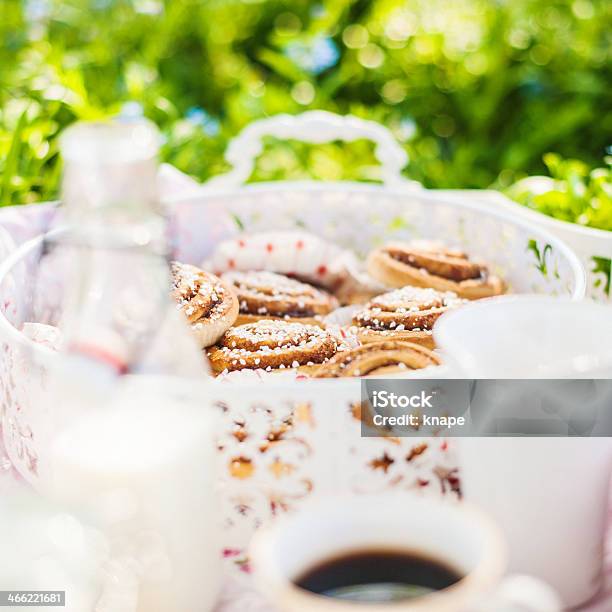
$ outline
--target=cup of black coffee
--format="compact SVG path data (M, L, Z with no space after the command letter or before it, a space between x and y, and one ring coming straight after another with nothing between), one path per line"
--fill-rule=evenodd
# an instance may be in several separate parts
M437 612L495 612L499 610L520 610L526 612L556 612L561 609L556 595L544 583L525 576L503 578L506 560L506 547L499 529L486 515L469 505L426 499L409 493L329 498L306 505L297 513L283 518L256 533L251 548L255 582L262 593L281 610L289 612L339 612L351 610L366 612L420 611Z

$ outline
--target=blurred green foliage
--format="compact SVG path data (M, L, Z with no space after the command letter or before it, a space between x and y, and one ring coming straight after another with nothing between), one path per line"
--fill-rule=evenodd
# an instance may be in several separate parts
M431 187L506 187L522 176L543 173L542 156L550 150L592 166L601 162L612 135L612 2L601 0L242 0L0 0L0 202L5 205L56 197L60 172L57 153L57 133L76 119L143 112L160 126L166 136L163 158L201 180L227 169L222 156L228 141L250 121L277 113L322 108L381 121L404 144L412 160L405 174ZM369 144L312 146L269 142L252 179L303 178L377 180L377 171Z
M564 160L557 154L550 153L544 156L544 160L552 176L534 176L519 180L506 190L506 195L528 207L558 219L596 228L612 231L612 157L606 157L607 167L598 168L591 170L582 162L577 160Z

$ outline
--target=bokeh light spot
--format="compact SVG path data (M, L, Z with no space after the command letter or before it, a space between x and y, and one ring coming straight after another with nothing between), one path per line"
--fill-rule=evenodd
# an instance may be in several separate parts
M509 33L508 37L508 41L512 47L519 49L525 49L529 47L530 41L530 36L528 32L522 29L514 29Z
M385 101L390 104L397 104L403 101L406 97L407 89L405 82L399 79L393 79L384 84L381 93Z
M439 115L434 118L432 124L432 128L435 134L441 137L446 138L450 137L455 131L455 121L451 116L447 115Z
M383 63L385 58L383 50L376 44L371 43L360 49L358 56L358 60L364 67L372 69L380 67Z
M313 86L310 82L306 81L300 81L294 85L291 91L291 95L296 102L302 105L308 105L312 103L315 97L315 90Z
M466 69L469 73L477 76L486 73L489 63L486 55L482 53L476 53L468 56L465 61L465 65Z
M369 34L366 28L358 24L353 24L346 27L343 32L342 40L346 47L354 49L362 48L366 46L369 40Z
M552 55L550 49L544 45L538 44L530 51L529 55L531 60L536 64L542 66L548 64L551 59Z
M288 11L277 16L274 23L276 31L280 36L292 36L297 34L302 29L302 22L298 16Z
M586 20L593 18L594 14L594 8L592 3L588 0L576 0L572 5L572 11L577 18Z
M396 11L391 16L385 27L384 33L391 41L405 41L416 32L416 17L411 13L404 11Z

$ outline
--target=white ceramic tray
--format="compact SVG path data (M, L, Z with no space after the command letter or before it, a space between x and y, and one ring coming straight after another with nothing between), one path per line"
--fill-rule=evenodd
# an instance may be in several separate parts
M228 158L236 166L232 172L169 205L179 241L177 257L186 262L200 263L220 240L244 231L302 228L365 256L367 251L389 239L439 238L491 263L493 271L506 279L512 292L568 295L580 300L585 294L585 275L579 259L565 243L536 224L508 212L480 204L473 198L449 198L403 180L399 171L407 161L405 153L381 125L315 111L298 117L282 116L251 125L228 149ZM361 438L359 415L360 388L357 380L228 384L202 381L202 401L222 412L224 426L219 438L227 549L241 548L261 521L292 508L313 494L337 490L370 491L391 487L415 489L434 496L457 489L458 481L452 449L443 439L416 439ZM34 343L20 332L25 321L57 322L62 279L48 278L45 282L43 308L32 299L33 280L37 275L42 239L24 240L53 227L54 207L40 206L0 215L0 243L13 252L0 264L0 381L2 430L9 457L23 477L35 486L45 469L45 444L50 435L52 409L46 401L48 367L55 354L48 347ZM372 138L376 143L376 153L382 165L383 184L287 182L243 186L266 133L316 142L339 139ZM240 554L231 559L240 565Z

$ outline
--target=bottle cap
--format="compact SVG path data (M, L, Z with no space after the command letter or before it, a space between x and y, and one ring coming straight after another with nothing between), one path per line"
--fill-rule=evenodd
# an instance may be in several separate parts
M135 120L98 122L79 122L66 129L60 139L60 147L63 158L68 162L76 162L82 164L103 163L118 164L149 160L156 157L161 143L161 136L156 126L151 122L145 119L140 118Z

